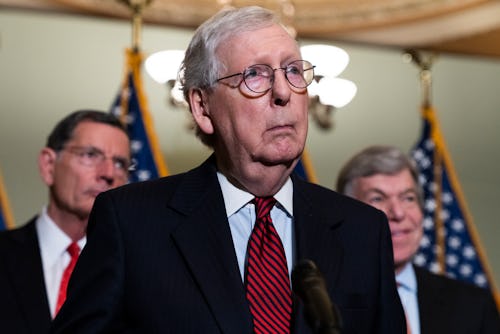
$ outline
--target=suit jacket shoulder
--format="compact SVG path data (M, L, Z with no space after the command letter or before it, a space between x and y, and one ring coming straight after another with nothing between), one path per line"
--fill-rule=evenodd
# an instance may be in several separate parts
M386 216L380 211L371 206L318 185L308 183L293 176L294 188L294 213L296 249L297 260L310 259L314 261L324 276L333 301L338 307L344 322L344 333L401 333L404 329L404 313L396 290L390 234Z
M417 290L421 328L421 334L444 333L469 333L496 334L500 333L500 321L498 312L491 294L488 290L454 279L432 273L422 268L414 266L417 280L418 292Z
M22 227L0 233L0 297L0 321L2 332L11 333L47 333L51 319L46 292L35 222L35 217Z

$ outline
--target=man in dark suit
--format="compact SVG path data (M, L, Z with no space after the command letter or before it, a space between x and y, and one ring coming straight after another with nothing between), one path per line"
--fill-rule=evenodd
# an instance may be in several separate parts
M205 334L220 333L311 333L303 314L304 305L290 289L290 275L295 264L302 259L312 259L324 276L329 295L339 309L343 322L343 333L359 333L400 334L404 332L404 313L398 297L392 269L393 264L389 231L385 215L369 206L316 185L308 183L291 174L304 148L308 125L308 104L307 87L314 78L313 64L301 59L298 45L270 11L256 6L222 11L199 27L187 50L183 65L183 90L197 127L197 136L215 151L202 165L185 173L149 182L132 184L98 195L89 222L88 241L70 282L67 301L54 321L51 333L108 333L112 332ZM331 333L341 324L319 320L319 326Z
M392 236L396 279L400 296L407 315L412 334L470 333L483 334L500 334L500 318L493 299L489 291L463 282L432 273L422 268L412 265L412 260L420 245L423 234L423 199L422 190L418 182L418 173L412 160L399 149L389 146L371 146L354 155L344 166L339 173L337 184L337 191L363 201L385 212L388 218Z
M85 233L89 214L96 196L101 192L126 183L130 158L129 139L120 122L113 116L108 113L89 110L73 112L60 121L49 136L46 147L41 150L38 159L40 174L49 191L49 201L40 214L21 227L0 233L0 332L21 334L28 333L47 333L53 317L64 300L64 292L59 297L63 277L71 257L66 251L69 245L73 244L76 250L83 247L85 243ZM74 256L75 260L78 255L77 250Z

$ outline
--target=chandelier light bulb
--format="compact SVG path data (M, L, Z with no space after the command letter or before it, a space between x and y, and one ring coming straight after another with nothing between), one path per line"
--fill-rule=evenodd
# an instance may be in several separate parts
M179 68L184 58L184 50L165 50L154 53L146 58L144 65L147 72L155 81L161 84L164 84L171 80L176 80Z
M319 44L313 44L307 45L301 47L302 58L309 61L316 66L314 70L317 76L332 77L336 77L345 70L349 62L349 56L346 51L336 46Z
M351 81L346 79L325 77L320 80L318 84L318 90L319 100L321 104L333 106L337 108L340 108L348 104L354 97L357 91L357 86Z

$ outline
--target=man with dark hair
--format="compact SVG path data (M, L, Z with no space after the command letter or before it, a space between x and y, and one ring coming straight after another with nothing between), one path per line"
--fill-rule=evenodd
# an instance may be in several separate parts
M412 334L470 333L481 334L500 334L500 320L492 297L489 291L466 283L435 274L412 264L413 258L419 248L423 233L423 193L418 181L418 172L413 161L404 153L394 146L371 146L354 155L342 168L337 179L337 191L367 203L385 212L388 218L392 236L394 259L394 268L400 296L407 315L407 322Z
M308 104L307 87L314 78L314 65L302 58L297 43L280 23L275 14L258 6L221 11L198 28L188 46L183 64L183 89L196 125L199 138L214 151L213 155L199 166L187 172L148 182L135 183L101 194L96 200L89 222L88 243L79 260L69 286L67 302L53 322L52 333L103 333L120 332L190 334L313 333L337 331L342 323L310 316L314 331L307 327L303 304L291 290L290 275L295 264L304 259L312 260L326 278L326 293L336 303L342 318L343 333L402 334L404 330L404 315L395 284L388 226L384 214L371 207L322 187L304 181L292 173L304 149L308 126Z
M96 196L103 191L125 184L128 179L128 170L130 166L130 152L128 136L119 120L109 113L90 110L82 110L70 114L59 122L48 137L46 145L39 154L38 163L41 178L48 187L49 193L48 203L39 214L22 227L0 233L0 332L5 333L47 333L52 319L56 314L64 301L67 281L78 256L86 241L86 231L89 215Z

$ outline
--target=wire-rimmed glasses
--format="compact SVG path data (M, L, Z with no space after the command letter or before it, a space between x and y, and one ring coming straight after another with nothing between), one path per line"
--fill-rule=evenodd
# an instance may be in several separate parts
M275 77L274 71L281 70L283 71L288 82L295 88L303 89L312 83L314 76L314 66L309 61L303 60L296 60L284 67L273 68L266 64L259 64L251 65L241 72L233 74L217 79L217 83L222 80L241 75L242 76L242 80L250 91L261 94L265 93L271 89L273 85Z
M77 158L78 162L82 165L90 167L95 167L102 164L108 158L112 160L115 173L118 177L125 179L128 178L129 172L135 170L136 164L135 160L129 160L125 158L115 156L107 157L104 152L97 148L92 146L69 146L62 149L74 154Z

